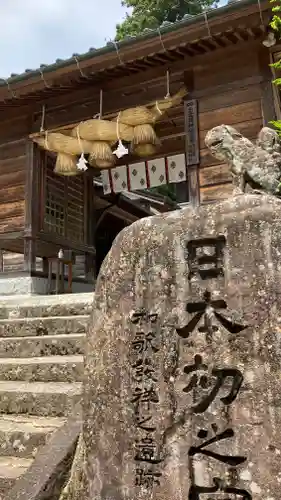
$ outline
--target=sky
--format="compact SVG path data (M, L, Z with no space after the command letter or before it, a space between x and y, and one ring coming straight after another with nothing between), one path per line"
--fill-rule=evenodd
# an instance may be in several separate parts
M7 78L12 73L22 73L26 69L36 69L42 64L51 64L57 59L65 59L71 57L73 53L85 53L91 47L99 48L105 45L107 41L114 38L116 24L122 21L125 15L125 9L121 5L121 0L0 0L0 25L1 29L0 46L0 78Z

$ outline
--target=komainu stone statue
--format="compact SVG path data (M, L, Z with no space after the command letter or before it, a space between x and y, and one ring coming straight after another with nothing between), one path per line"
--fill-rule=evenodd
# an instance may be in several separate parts
M251 189L263 191L276 195L281 194L280 188L281 172L281 146L279 137L277 132L267 127L262 128L258 136L256 145L242 135L233 127L226 125L220 125L210 130L207 134L205 140L206 145L210 150L214 157L229 164L233 177L233 181L238 191L247 192L251 191Z

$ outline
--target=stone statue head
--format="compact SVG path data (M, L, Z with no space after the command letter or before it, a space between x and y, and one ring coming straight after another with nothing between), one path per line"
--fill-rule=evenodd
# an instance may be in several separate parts
M247 177L247 183L252 182L251 187L255 185L264 190L271 193L276 194L280 192L281 178L281 166L280 139L278 133L268 127L264 127L260 132L255 144L241 134L232 126L224 125L220 125L210 130L207 134L205 140L206 145L215 158L228 164L233 176L234 182L238 181L244 183L244 190Z
M259 133L258 136L257 141L257 145L261 147L270 153L280 153L281 151L280 142L280 138L276 130L274 130L268 127L263 127Z
M227 125L221 125L216 127L215 127L208 132L205 139L205 145L209 148L211 152L214 157L220 160L229 162L233 160L233 155L238 152L238 150L242 148L251 149L254 147L251 141L250 141L240 134L236 129L231 126Z

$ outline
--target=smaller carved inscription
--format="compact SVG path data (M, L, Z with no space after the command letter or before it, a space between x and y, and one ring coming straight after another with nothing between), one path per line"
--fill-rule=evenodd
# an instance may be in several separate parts
M132 314L131 321L135 328L134 337L131 343L131 367L133 384L131 401L134 411L134 423L140 434L135 441L135 454L134 459L137 464L135 480L135 485L151 491L155 486L160 485L160 478L162 474L157 468L162 461L159 450L160 448L155 438L156 426L153 418L155 405L159 404L157 368L154 359L160 348L157 341L156 326L158 318L157 314L151 314L144 310L140 310ZM145 464L150 464L148 469Z
M133 397L130 401L135 404L134 410L136 415L139 415L141 409L144 412L150 412L152 403L159 403L158 391L156 387L153 383L152 385L144 387L145 388L140 387L136 387L133 392Z
M156 444L151 436L147 435L147 436L140 440L141 441L136 441L136 443L135 447L137 451L136 450L135 460L138 461L146 462L152 464L158 464L162 462L162 459L159 459L158 456L157 444Z
M143 487L149 490L153 489L154 485L160 486L160 478L162 474L152 469L148 469L138 468L136 470L135 485Z

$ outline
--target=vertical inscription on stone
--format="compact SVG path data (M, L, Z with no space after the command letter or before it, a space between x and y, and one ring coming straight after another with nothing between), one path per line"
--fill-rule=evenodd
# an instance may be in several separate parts
M227 424L226 429L223 422L224 418L221 411L221 425L224 429L220 429L216 423L209 421L209 413L206 428L200 428L197 433L197 442L188 449L189 463L191 468L190 475L192 479L188 497L189 500L203 500L202 496L208 495L208 500L215 498L212 493L219 494L221 499L229 500L233 496L242 500L251 500L252 496L248 491L235 485L220 477L211 477L209 486L197 484L193 472L193 459L200 460L200 456L217 461L233 469L247 461L246 457L232 454L222 454L216 451L215 445L234 437L235 431ZM183 372L187 377L187 382L182 391L186 394L192 393L194 403L190 409L193 415L203 415L216 399L225 406L231 405L237 397L243 382L243 376L239 368L224 366L218 368L204 363L202 354L195 354L193 362L183 367ZM181 328L176 329L180 338L187 339L194 332L206 334L206 351L212 342L212 335L219 330L225 330L225 334L235 335L243 331L248 326L230 320L227 316L227 303L222 299L212 297L212 293L205 287L201 299L190 302L186 305L186 311L191 315L191 319ZM195 277L206 284L206 280L215 280L224 274L224 267L223 254L226 241L222 235L218 237L187 241L189 279ZM219 395L222 388L224 396Z
M159 405L159 396L157 371L157 367L155 363L155 356L160 348L157 339L157 333L156 326L158 318L156 314L151 314L146 311L142 310L132 314L131 321L134 326L134 337L131 343L131 365L133 386L131 402L134 408L134 423L136 427L135 456L134 458L136 465L135 485L143 487L149 490L153 489L154 485L160 485L160 479L162 474L159 469L159 465L162 461L160 454L160 447L155 438L156 427L154 415L155 405Z
M189 272L189 279L195 276L197 276L204 280L224 275L223 268L224 264L223 259L224 255L225 239L223 235L216 238L209 238L187 241L188 262Z

